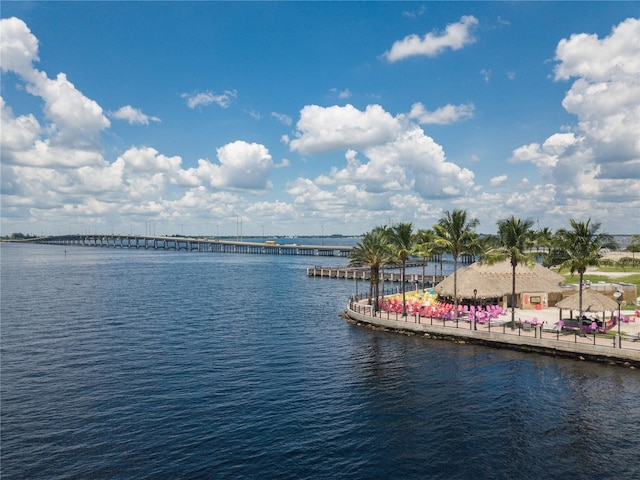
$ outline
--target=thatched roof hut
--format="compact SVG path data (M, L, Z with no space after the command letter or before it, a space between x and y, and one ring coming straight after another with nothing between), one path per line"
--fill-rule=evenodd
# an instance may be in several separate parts
M477 298L499 298L512 294L512 268L509 260L491 265L485 263L481 264L477 262L465 268L459 269L457 273L457 294L459 298L473 299L475 289ZM516 268L516 293L531 292L562 293L560 284L564 281L564 277L536 263L532 268L519 264ZM442 296L452 297L454 288L453 273L435 287L435 292Z
M583 291L582 306L583 312L592 312L596 313L605 312L615 312L618 308L618 303L613 299L589 288L584 288ZM562 309L566 309L579 311L579 292L577 292L562 300L556 304L556 307Z

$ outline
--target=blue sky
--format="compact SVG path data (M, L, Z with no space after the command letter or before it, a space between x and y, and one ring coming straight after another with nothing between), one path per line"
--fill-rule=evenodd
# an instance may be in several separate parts
M3 2L0 38L2 75L2 233L64 234L72 232L237 235L240 218L244 235L277 235L360 234L378 225L412 221L416 228L430 228L445 211L463 207L480 220L479 232L496 233L496 222L513 214L553 229L568 227L569 218L598 220L608 233L638 233L640 194L640 2L195 2Z

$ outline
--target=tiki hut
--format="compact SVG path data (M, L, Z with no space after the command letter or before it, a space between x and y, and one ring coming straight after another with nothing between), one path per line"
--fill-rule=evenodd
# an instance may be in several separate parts
M582 307L583 313L602 314L602 318L605 318L606 312L610 312L612 315L618 308L618 303L613 299L589 288L584 288L582 294ZM579 312L579 292L577 292L555 304L560 310L560 318L562 318L562 310L566 309L570 310L571 318L573 310Z
M504 303L504 306L510 305L509 299L512 292L512 266L508 260L491 265L477 262L465 268L459 269L457 273L457 294L459 299L463 299L479 301L490 301L494 303ZM560 285L564 280L562 276L536 263L532 268L520 264L516 268L516 305L520 308L543 308L554 304L562 298L562 289ZM442 297L453 297L454 285L453 273L435 286L435 292Z

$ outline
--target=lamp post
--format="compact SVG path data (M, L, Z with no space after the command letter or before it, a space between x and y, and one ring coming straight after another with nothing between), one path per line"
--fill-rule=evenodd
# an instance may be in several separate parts
M490 333L491 329L491 318L489 318L487 323L488 327L488 330ZM484 297L483 298L482 302L484 307L485 305L486 307L486 301Z
M473 329L476 330L476 324L477 304L477 289L475 289L473 290L474 298L474 308L473 325Z
M618 304L618 315L617 319L618 327L618 335L620 335L621 331L620 332L621 314L621 304L622 292L618 291L616 291L613 295L616 300Z

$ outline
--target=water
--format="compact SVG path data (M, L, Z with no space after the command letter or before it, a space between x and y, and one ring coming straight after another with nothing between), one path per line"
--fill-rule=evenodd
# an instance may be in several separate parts
M3 479L168 478L299 478L436 479L639 478L640 374L627 369L366 330L347 323L338 317L354 287L353 282L305 277L305 268L319 261L314 257L218 254L5 244L1 245L1 475Z

